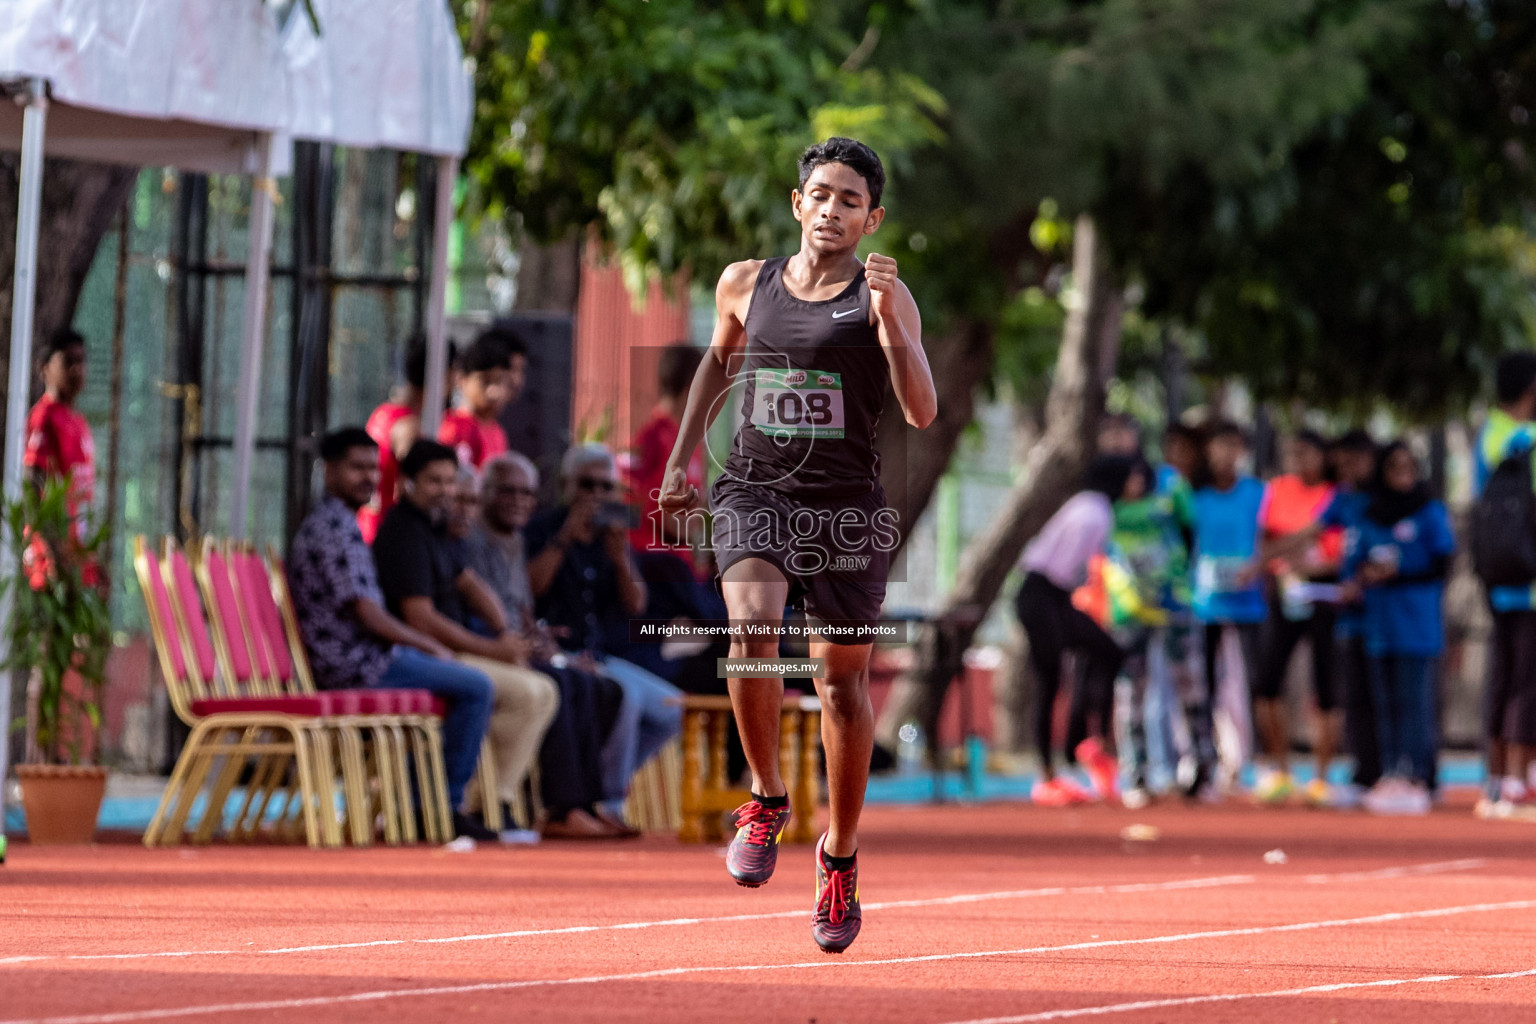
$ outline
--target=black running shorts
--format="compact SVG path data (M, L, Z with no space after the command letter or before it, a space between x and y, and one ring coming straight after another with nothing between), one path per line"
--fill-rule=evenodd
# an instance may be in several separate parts
M710 488L714 551L720 575L742 559L757 557L774 564L790 584L788 605L803 608L814 629L830 642L848 645L868 643L874 638L864 631L879 621L892 555L899 541L894 512L886 507L884 493L878 486L868 494L852 497L798 499L774 489L723 476Z

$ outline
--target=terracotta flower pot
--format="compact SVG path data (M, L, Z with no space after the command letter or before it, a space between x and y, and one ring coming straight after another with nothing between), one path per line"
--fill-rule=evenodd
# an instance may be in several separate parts
M90 766L23 765L16 766L16 774L21 788L29 838L34 845L88 844L93 838L106 784L107 772L105 768Z

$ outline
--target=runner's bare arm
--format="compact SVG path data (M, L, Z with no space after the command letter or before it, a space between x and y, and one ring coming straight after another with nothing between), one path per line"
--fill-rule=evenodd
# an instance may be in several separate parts
M695 506L699 499L698 491L686 480L686 467L712 420L722 406L721 399L731 386L729 367L732 358L745 350L747 342L744 322L762 260L749 260L732 264L723 272L716 289L717 320L710 348L693 379L675 446L668 460L659 503L664 509L681 510Z
M930 368L921 343L921 317L916 303L905 283L898 279L896 260L872 252L866 262L866 278L870 286L872 311L880 342L888 360L894 390L907 422L920 430L930 424L937 415L937 398Z

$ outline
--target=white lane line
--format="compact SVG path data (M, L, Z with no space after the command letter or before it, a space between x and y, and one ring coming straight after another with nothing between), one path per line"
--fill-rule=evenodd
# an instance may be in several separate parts
M405 945L432 945L611 931L626 931L720 923L732 923L805 917L805 909L708 917L676 918L601 925L586 925L425 938L403 938L264 949L233 949L104 954L26 955L0 959L0 965L62 960L73 961L126 960L198 956L279 955ZM1043 888L953 895L944 897L863 903L865 911L948 905L1068 895L1104 895L1187 890L1249 884L1258 880L1252 875L1224 875L1165 882Z
M1516 972L1478 975L1432 975L1403 979L1384 979L1366 982L1338 983L1253 993L1222 994L1132 1002L1040 1012L1013 1016L983 1018L951 1024L1032 1024L1040 1022L1214 1003L1228 1003L1254 999L1269 999L1333 993L1347 990L1441 983L1462 980L1503 980L1536 977L1536 969Z
M109 961L202 956L269 955L322 952L392 946L447 944L545 936L782 919L804 916L803 909L776 912L691 918L679 918L600 925L588 925L427 938L400 938L265 949L224 949L103 954L27 955L0 958L0 966L55 961ZM1166 882L1046 888L955 895L932 898L864 903L865 910L899 909L1069 895L1129 894L1254 884L1258 877L1253 875L1226 875ZM1314 884L1475 869L1488 863L1483 859L1467 859L1388 868L1380 871L1306 876L1306 880Z
M1152 936L1010 949L959 952L870 960L837 960L828 958L790 963L678 967L626 973L552 979L534 979L419 988L388 989L329 996L138 1010L109 1013L0 1021L0 1024L113 1024L208 1014L287 1010L384 1001L398 998L474 994L535 988L577 986L660 979L688 975L733 974L794 970L838 969L917 964L1188 942L1208 939L1288 933L1511 910L1536 909L1536 899L1377 914L1363 917Z
M1486 866L1488 862L1484 857L1466 859L1403 867L1397 867L1374 870L1331 874L1317 874L1304 876L1304 881L1314 884L1359 881L1380 880L1477 869Z

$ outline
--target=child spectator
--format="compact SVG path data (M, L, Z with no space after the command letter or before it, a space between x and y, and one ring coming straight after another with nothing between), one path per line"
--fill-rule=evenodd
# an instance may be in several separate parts
M1335 643L1344 721L1345 748L1355 761L1350 784L1337 802L1343 805L1353 804L1381 779L1382 769L1364 637L1363 612L1357 604L1342 605L1336 618ZM1331 456L1337 486L1334 496L1317 522L1320 529L1339 529L1347 540L1361 526L1377 467L1377 445L1365 430L1355 429L1344 434L1333 445Z
M72 537L77 541L84 540L94 494L95 470L93 437L87 419L74 407L86 381L86 347L82 335L66 327L50 336L39 351L37 361L45 391L29 412L23 463L33 484L39 487L50 477L68 481L68 512L73 524ZM39 537L28 553L28 568L34 581L47 577L48 553ZM82 566L82 579L88 586L102 585L101 567L93 562ZM58 552L61 559L68 557L66 552Z
M375 408L366 422L365 430L378 446L379 486L373 499L358 512L358 521L365 543L372 543L383 515L398 501L399 461L420 437L421 415L428 355L425 335L415 335L407 346L404 383L395 389L388 400ZM451 371L454 363L455 351L450 342L446 360ZM450 394L455 386L451 374L445 382Z
M681 553L686 550L687 537L677 536L676 525L662 520L658 501L667 463L679 432L681 419L693 378L703 358L703 352L684 340L667 347L660 355L658 370L659 396L650 416L634 437L627 476L634 503L644 512L639 524L630 531L631 546L639 552L662 551ZM704 456L702 448L696 450L686 469L688 483L701 492L705 489Z
M498 421L500 414L521 390L526 346L507 331L493 330L481 334L466 350L461 361L459 387L462 404L444 416L438 439L453 450L460 464L478 471L487 460L508 450L509 445L505 431Z
M1082 707L1105 706L1124 659L1124 651L1100 625L1072 604L1072 591L1086 581L1090 560L1104 553L1113 523L1112 502L1124 496L1134 460L1124 456L1101 456L1090 466L1083 490L1067 500L1026 548L1019 564L1026 577L1015 599L1017 615L1029 639L1030 656L1039 684L1035 721L1035 737L1042 773L1031 794L1035 802L1054 807L1087 801L1089 795L1069 779L1055 774L1051 738L1055 701L1060 686L1063 654L1070 649L1084 660L1079 696ZM1099 792L1106 795L1114 790L1118 764L1100 743L1083 741L1072 753L1084 761ZM1103 714L1098 727L1106 734L1111 724Z
M1536 585L1491 586L1487 592L1493 620L1492 668L1488 689L1486 730L1487 760L1485 791L1475 808L1479 817L1496 813L1501 817L1536 818L1536 797L1528 790L1528 773L1536 757ZM1515 456L1527 457L1536 441L1536 352L1517 352L1501 357L1496 370L1496 407L1490 411L1475 445L1474 497L1480 497L1497 466Z
M1379 814L1425 814L1430 807L1436 743L1435 704L1438 659L1443 649L1442 597L1455 543L1445 505L1433 499L1421 476L1417 461L1405 443L1397 440L1383 451L1370 498L1344 566L1352 591L1363 595L1365 630L1384 776L1363 798L1364 807Z
M1194 575L1194 611L1205 632L1205 672L1208 699L1214 709L1224 684L1231 694L1233 723L1246 747L1249 713L1248 687L1257 681L1260 628L1267 612L1258 560L1259 513L1265 491L1260 481L1239 471L1247 452L1246 436L1236 424L1220 421L1206 432L1207 481L1195 494L1196 552ZM1240 682L1218 673L1221 646L1228 633L1237 637L1245 679ZM1197 778L1191 788L1213 798L1210 778ZM1241 765L1228 766L1233 777Z
M1284 689L1292 656L1302 638L1309 641L1317 716L1313 746L1317 775L1306 787L1307 801L1315 806L1329 806L1335 801L1325 775L1337 747L1340 728L1334 680L1336 660L1334 642L1335 616L1332 604L1314 603L1302 596L1306 582L1337 582L1343 540L1341 532L1333 529L1279 557L1270 545L1310 532L1333 497L1335 487L1327 478L1327 445L1322 437L1311 431L1301 431L1290 438L1285 450L1286 473L1269 481L1259 515L1273 584L1270 595L1269 634L1254 692L1253 714L1265 752L1274 768L1258 781L1254 796L1263 804L1282 804L1294 791L1289 766L1290 736Z
M1204 456L1205 438L1200 428L1173 421L1166 427L1162 442L1163 464L1157 469L1157 486L1159 491L1167 491L1176 487L1181 482L1188 487L1195 487L1204 484L1205 467Z
M1210 733L1210 715L1202 680L1202 652L1191 609L1190 546L1194 523L1193 493L1177 473L1164 489L1153 490L1153 470L1139 459L1127 482L1123 498L1115 503L1110 562L1106 573L1112 611L1123 609L1117 638L1128 652L1125 674L1132 684L1131 714L1128 732L1132 781L1122 800L1132 810L1150 802L1147 709L1146 690L1155 664L1165 673L1184 713L1196 763L1212 768L1216 756ZM1122 566L1131 591L1126 599L1116 600L1113 567Z

